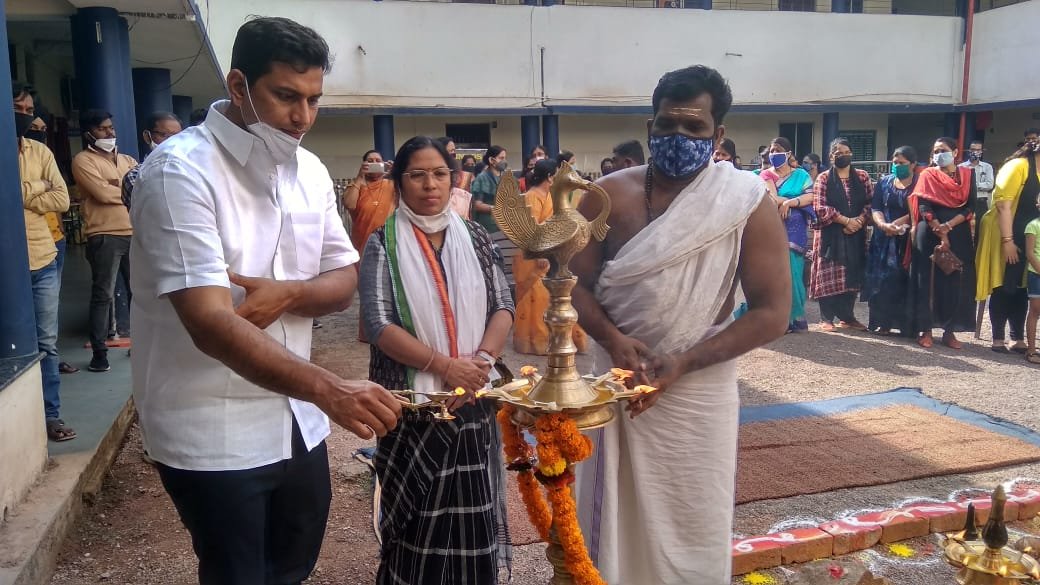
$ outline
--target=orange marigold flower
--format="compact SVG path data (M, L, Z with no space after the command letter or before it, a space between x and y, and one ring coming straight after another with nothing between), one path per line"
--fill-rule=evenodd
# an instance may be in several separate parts
M462 396L466 394L466 390L461 387L456 387L453 392L456 396Z
M642 393L648 394L657 391L657 388L649 385L638 385L633 388L633 390L638 391Z
M520 368L520 372L521 376L526 377L530 377L537 373L538 373L538 368L534 366L530 365L525 365Z

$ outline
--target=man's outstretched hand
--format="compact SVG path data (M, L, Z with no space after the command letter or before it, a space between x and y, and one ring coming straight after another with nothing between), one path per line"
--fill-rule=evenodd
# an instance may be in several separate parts
M383 437L397 426L403 404L380 385L367 381L339 380L327 394L325 399L318 406L336 423L363 439L369 439L374 436Z

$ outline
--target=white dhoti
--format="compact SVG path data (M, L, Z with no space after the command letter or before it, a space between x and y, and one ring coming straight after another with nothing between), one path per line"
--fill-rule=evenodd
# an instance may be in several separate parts
M666 391L654 406L633 420L619 409L614 423L592 435L596 448L591 458L579 466L575 489L579 518L589 552L605 580L612 585L729 584L730 556L739 401L735 365L732 360L683 376ZM673 201L668 211L631 239L604 268L595 291L597 299L620 331L647 344L657 353L683 352L727 326L712 327L734 285L744 225L766 192L760 178L726 165L710 165ZM595 372L606 371L611 365L609 356L597 346Z

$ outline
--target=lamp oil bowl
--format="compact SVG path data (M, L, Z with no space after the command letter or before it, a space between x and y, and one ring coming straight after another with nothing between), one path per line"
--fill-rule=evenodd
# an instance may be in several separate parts
M969 513L964 532L948 537L944 543L944 555L947 562L958 569L956 581L961 585L1008 585L1040 581L1040 564L1026 553L1007 546L1008 535L1004 520L1004 509L1006 502L1006 495L1001 485L993 493L989 518L981 533L981 540L965 540L965 535L975 536L974 514Z
M515 406L514 422L523 427L532 427L539 416L548 414L563 413L574 420L580 429L586 430L599 428L608 424L613 420L614 410L608 407L613 404L645 395L656 390L649 386L638 386L632 389L627 388L624 383L627 378L624 371L616 369L598 377L590 376L581 376L576 384L563 385L565 391L560 392L560 386L546 383L546 378L535 372L529 373L502 387L488 391L488 395L504 403Z

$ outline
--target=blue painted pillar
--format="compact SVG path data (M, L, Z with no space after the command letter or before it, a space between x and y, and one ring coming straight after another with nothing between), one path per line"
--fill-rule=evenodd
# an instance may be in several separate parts
M134 68L132 72L133 92L137 134L140 151L145 157L148 152L148 148L141 137L142 132L150 128L146 128L148 119L154 112L173 112L173 106L170 69L157 68Z
M553 6L557 3L556 0L541 0L542 6Z
M542 115L542 132L543 144L547 150L547 154L551 159L560 153L559 130L559 125L558 116L554 114Z
M5 251L0 257L0 336L0 359L34 355L38 352L34 306L30 277L18 161L18 150L15 132L13 107L0 108L0 249ZM0 0L0 96L10 96L12 92L6 17L6 0Z
M394 121L392 115L375 115L373 118L374 142L374 148L379 151L384 160L392 160L396 154L394 134Z
M831 0L831 12L836 13L851 13L851 0Z
M710 10L712 9L712 0L686 0L683 7L688 8Z
M522 152L523 157L529 156L533 149L541 143L540 137L539 116L530 115L521 117L521 126Z
M823 118L822 138L823 140L822 149L820 154L824 165L829 166L830 164L829 153L830 143L839 136L839 114L836 112L832 113L824 113Z
M191 113L193 110L193 99L191 96L175 95L171 95L172 107L172 112L180 118L182 125L186 127L190 121Z
M138 158L136 128L129 63L129 47L127 23L114 8L100 7L81 8L70 19L75 74L80 88L81 112L91 109L104 109L113 114L113 122L116 127L119 148L121 152Z

